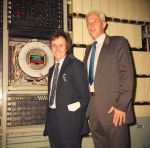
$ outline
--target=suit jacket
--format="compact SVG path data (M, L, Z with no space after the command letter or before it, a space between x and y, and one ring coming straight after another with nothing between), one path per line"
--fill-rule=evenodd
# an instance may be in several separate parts
M63 136L67 137L71 137L88 134L89 133L89 129L88 122L86 118L85 114L89 100L89 94L87 77L85 68L83 63L80 61L74 58L69 58L71 57L67 56L64 61L61 68L58 79L57 83L56 98L56 106L57 126L58 130ZM50 117L49 112L48 101L47 103L46 124L44 132L44 136L50 134L50 129L53 127L49 127L49 123ZM68 105L69 105L76 102L80 102L80 106L77 110L73 111L69 111ZM50 83L52 76L54 68L54 66L49 70L48 81L48 95L50 91Z
M127 114L126 119L126 123L130 123L134 121L134 116L132 108L132 101L131 101L134 82L133 68L132 61L129 49L129 45L127 41L124 37L118 36L114 36L110 37L107 34L99 56L95 75L94 83L95 95L95 99L93 100L94 106L94 108L90 109L90 105L88 109L93 110L95 113L98 119L102 125L112 125L113 113L109 114L107 113L109 109L113 106L120 110L125 111ZM87 61L91 48L91 46L89 46L86 51L84 61L86 68L87 66Z

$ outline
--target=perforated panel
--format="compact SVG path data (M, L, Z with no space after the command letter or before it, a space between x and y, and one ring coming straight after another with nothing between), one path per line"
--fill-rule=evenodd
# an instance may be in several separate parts
M39 96L37 95L33 96L21 95L9 96L7 102L7 127L23 126L32 125L38 125L43 124L45 123L46 107L47 96L43 95Z
M3 23L3 0L0 0L0 31L2 29Z
M14 36L20 32L25 36L32 37L36 37L38 36L45 37L45 35L44 33L50 33L52 30L57 29L63 29L63 0L56 0L58 1L52 0L20 0L22 1L14 0L8 0L8 15L9 29L11 30L10 34L13 36ZM42 33L44 34L36 34L38 31L38 33Z

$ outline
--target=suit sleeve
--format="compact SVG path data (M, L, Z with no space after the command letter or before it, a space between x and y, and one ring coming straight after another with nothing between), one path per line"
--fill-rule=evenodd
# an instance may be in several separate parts
M86 70L83 64L84 63L82 63L79 61L75 62L74 61L73 74L73 80L75 88L77 91L78 96L81 104L81 106L84 112L85 111L86 111L88 105L89 99L89 95L88 82L86 72Z
M119 75L119 93L117 101L115 105L113 106L116 107L118 109L126 112L128 108L129 102L130 102L132 98L133 86L134 82L133 65L131 57L131 54L129 49L129 45L126 39L124 38L120 38L119 47L117 53L117 63Z

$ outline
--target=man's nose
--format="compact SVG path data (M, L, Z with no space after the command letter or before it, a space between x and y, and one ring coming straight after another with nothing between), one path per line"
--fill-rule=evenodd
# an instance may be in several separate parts
M58 46L56 46L56 50L59 51L60 47Z

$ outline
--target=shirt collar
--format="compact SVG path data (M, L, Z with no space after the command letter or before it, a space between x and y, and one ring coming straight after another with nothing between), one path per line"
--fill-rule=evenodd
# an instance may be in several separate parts
M59 67L61 67L63 63L65 58L66 58L66 56L63 58L58 62L59 61L55 61L55 65L57 63L59 63Z
M103 34L99 36L96 40L98 43L103 42L106 36L106 34L104 32Z

